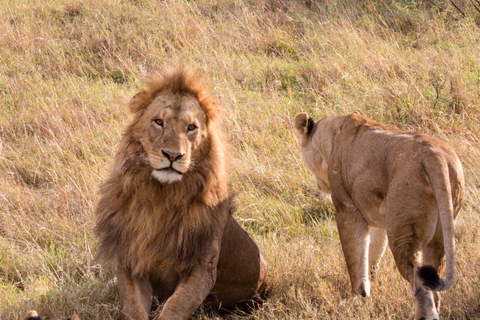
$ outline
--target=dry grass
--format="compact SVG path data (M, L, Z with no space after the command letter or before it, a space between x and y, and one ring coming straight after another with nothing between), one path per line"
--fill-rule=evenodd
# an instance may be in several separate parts
M80 1L14 0L0 3L0 274L0 319L21 319L26 310L34 308L47 317L67 317L76 312L84 319L115 319L120 315L112 270L101 268L92 261L96 244L92 233L97 185L105 175L128 114L123 106L142 84L141 78L162 63L182 59L207 73L218 101L226 110L225 126L233 149L232 187L238 194L237 218L259 243L269 262L273 286L270 299L251 315L232 315L230 319L405 319L413 316L409 287L396 271L391 254L387 253L372 285L372 299L351 298L349 283L335 225L333 208L320 194L301 160L290 122L295 114L306 110L317 118L357 111L401 129L425 131L449 142L458 151L465 168L467 183L466 201L457 226L458 275L454 287L445 294L441 314L444 319L480 319L480 229L480 68L479 15L466 1L458 3L467 14L465 19L446 2L438 2L446 10L410 1L340 1L232 0L220 1L88 0ZM213 318L199 313L200 320Z

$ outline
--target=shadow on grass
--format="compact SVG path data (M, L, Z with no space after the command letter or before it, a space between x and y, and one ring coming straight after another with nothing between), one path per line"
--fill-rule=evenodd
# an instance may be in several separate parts
M301 216L303 221L305 225L317 225L324 221L329 221L335 219L335 209L333 205L325 200L321 198L313 202L309 202L304 206L300 210Z

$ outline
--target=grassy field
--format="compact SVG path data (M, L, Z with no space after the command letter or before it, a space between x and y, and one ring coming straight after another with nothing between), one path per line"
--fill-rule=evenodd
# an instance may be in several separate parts
M0 319L20 319L32 307L45 317L69 317L75 312L83 319L117 319L120 314L118 296L114 283L114 273L92 261L96 248L93 227L98 184L106 175L122 131L129 118L125 105L143 84L142 79L161 64L183 60L207 74L217 102L225 108L224 126L232 148L232 187L238 195L236 218L255 238L267 258L273 287L269 299L251 315L233 314L228 319L402 319L414 317L411 291L394 266L392 255L388 250L372 284L372 299L353 298L336 228L333 208L316 187L314 177L303 165L292 125L293 116L306 110L316 118L356 111L397 128L427 132L451 144L461 157L467 181L466 200L456 227L458 268L455 285L443 295L442 319L480 319L480 15L468 0L456 1L465 17L445 0L430 1L282 0L165 1L145 0L13 0L0 3ZM214 319L199 311L197 319Z

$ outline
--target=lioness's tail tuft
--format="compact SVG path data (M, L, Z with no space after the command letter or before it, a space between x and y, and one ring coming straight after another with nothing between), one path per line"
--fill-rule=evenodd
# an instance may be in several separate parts
M436 270L433 266L429 265L423 265L417 269L417 275L423 286L433 291L443 291L445 287L445 283L443 279L440 278Z

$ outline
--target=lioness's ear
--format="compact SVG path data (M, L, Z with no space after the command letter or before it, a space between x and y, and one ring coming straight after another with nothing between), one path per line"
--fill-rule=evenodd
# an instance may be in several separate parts
M309 115L305 113L301 113L296 116L294 121L294 125L295 129L296 130L298 135L308 135L312 130L314 125L314 121L313 120Z
M128 105L128 107L131 113L135 113L137 112L144 107L147 102L150 95L149 94L146 90L141 90L140 92L133 96Z

